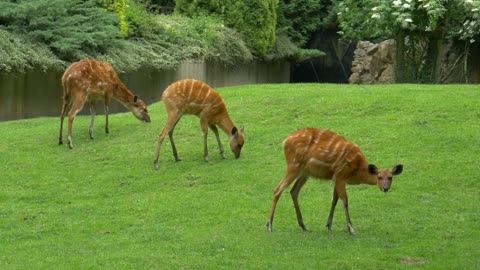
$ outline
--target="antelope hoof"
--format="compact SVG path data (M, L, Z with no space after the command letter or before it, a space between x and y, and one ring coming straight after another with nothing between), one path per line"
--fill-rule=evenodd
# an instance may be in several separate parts
M106 134L109 134L109 128L107 126L105 129Z
M326 224L326 228L327 226L328 231L332 231L331 226L331 224Z
M59 145L62 145L63 144L63 140L61 139L59 139Z
M153 164L154 164L154 168L155 170L159 170L159 168L158 161L154 161Z
M89 130L89 133L90 139L94 139L93 130Z
M353 226L350 224L348 224L348 229L349 233L353 236L356 234L354 228L353 230Z
M267 226L267 231L270 232L272 232L272 225L270 221L267 221L266 228Z
M68 142L69 149L73 149L73 144L70 142Z

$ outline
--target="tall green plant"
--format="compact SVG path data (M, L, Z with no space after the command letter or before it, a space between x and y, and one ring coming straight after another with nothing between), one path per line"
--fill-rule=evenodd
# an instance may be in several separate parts
M119 18L119 22L118 26L121 33L124 38L128 36L129 32L129 27L127 21L126 14L127 4L128 0L97 0L98 3L109 10L112 11L117 14Z

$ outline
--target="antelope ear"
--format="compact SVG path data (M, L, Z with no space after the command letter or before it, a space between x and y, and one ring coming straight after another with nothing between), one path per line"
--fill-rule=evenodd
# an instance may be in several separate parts
M392 175L398 175L402 173L403 169L403 165L399 164L400 165L395 165L397 166L393 167L392 171Z
M135 95L134 98L133 102L134 100L134 104L136 104L138 100L138 96Z
M238 129L234 126L232 129L231 134L232 136L237 137L238 135Z
M378 169L375 165L371 164L368 165L368 170L370 174L376 175L378 173Z

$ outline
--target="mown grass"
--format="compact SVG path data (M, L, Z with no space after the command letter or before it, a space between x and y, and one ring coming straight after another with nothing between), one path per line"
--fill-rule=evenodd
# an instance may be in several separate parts
M141 124L128 113L112 115L110 119L110 134L103 133L104 117L97 115L95 141L88 138L89 117L83 115L75 120L73 140L75 149L69 150L66 145L58 146L59 118L42 118L0 123L0 268L5 269L231 269L476 269L480 264L480 215L478 205L480 185L480 173L477 165L480 152L480 87L460 85L393 85L363 86L316 84L287 84L232 87L219 89L236 124L245 126L246 142L240 159L235 160L229 152L225 161L219 157L213 133L209 135L210 163L203 162L201 133L197 117L184 117L176 128L176 143L182 162L174 163L168 139L164 142L159 160L160 170L154 172L152 163L156 138L166 118L162 102L150 106L152 124ZM347 232L341 203L337 208L332 233L325 228L333 185L331 181L309 181L299 197L308 231L304 232L298 227L289 193L285 191L277 207L273 233L267 233L265 226L274 189L283 177L285 166L281 143L286 136L298 128L309 126L332 129L359 145L369 161L381 167L404 163L404 173L395 179L391 191L385 194L373 186L348 186L351 219L358 235L352 237Z

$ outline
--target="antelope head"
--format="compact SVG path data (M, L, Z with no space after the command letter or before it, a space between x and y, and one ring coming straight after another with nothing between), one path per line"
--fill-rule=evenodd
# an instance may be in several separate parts
M230 144L230 148L232 152L237 160L240 156L242 147L243 147L244 141L244 128L242 125L239 130L235 127L232 128L229 144Z
M148 113L147 107L143 100L142 100L136 96L134 96L133 105L131 108L131 110L135 117L140 120L147 123L150 123L151 121L150 117Z
M381 191L386 192L390 189L394 175L398 175L402 173L403 169L403 165L397 165L390 169L380 169L380 170L374 165L369 163L368 167L369 173L377 178L377 185Z

